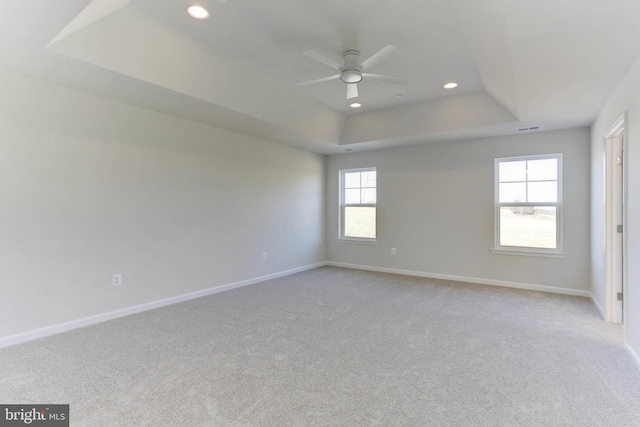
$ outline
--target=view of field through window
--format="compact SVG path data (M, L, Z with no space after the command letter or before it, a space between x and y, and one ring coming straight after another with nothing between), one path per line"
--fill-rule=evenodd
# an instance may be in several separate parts
M558 249L557 227L558 179L558 157L552 158L500 161L498 171L499 246L536 248L543 249Z
M555 208L534 208L531 214L525 214L518 212L514 212L514 208L500 208L500 246L529 247L551 249L556 249L556 213Z
M352 171L351 172L345 171L343 175L343 197L344 201L343 214L344 228L342 236L352 238L367 238L372 239L376 238L376 229L377 175L375 170Z
M376 209L371 207L345 207L345 237L366 238L376 238Z

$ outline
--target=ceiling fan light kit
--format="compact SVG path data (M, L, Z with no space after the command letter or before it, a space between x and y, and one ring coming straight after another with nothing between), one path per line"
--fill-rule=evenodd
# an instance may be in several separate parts
M359 70L355 69L347 69L342 72L340 76L340 80L345 83L350 84L359 83L362 79L362 74Z
M361 82L364 78L368 78L394 84L401 84L406 85L409 80L399 77L366 73L362 72L366 70L387 61L397 54L399 50L393 46L388 45L364 61L360 63L360 52L356 50L347 50L343 52L343 66L330 59L314 51L310 51L304 52L305 55L332 68L340 73L335 75L310 81L298 83L297 86L305 86L333 80L339 80L347 85L347 99L359 97L358 92L357 83Z

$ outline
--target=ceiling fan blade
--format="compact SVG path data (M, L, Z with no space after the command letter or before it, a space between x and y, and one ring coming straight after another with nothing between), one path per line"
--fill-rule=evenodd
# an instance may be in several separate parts
M358 93L357 84L353 83L354 84L347 84L347 99L350 99L358 97Z
M296 86L305 86L329 81L334 80L338 80L340 77L340 73L335 75L318 79L299 83L296 84Z
M403 85L408 85L408 79L394 76L374 74L368 73L362 73L363 78L368 78L377 80L382 81L388 83Z
M401 51L392 45L388 45L361 63L361 69L365 70L373 67L388 60L395 55Z
M341 65L317 52L313 51L307 51L303 54L322 63L338 71L341 71Z

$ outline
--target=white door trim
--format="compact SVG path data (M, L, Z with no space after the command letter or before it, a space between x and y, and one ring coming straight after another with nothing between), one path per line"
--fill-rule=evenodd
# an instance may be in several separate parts
M627 263L626 256L626 206L626 156L622 154L622 165L617 164L618 157L621 155L615 146L618 138L622 137L621 151L626 153L627 140L626 135L626 112L611 126L604 136L604 192L605 208L604 253L606 300L605 305L605 320L610 322L626 324L626 305L623 300L624 306L617 301L617 293L621 292L626 296L626 267ZM623 170L622 179L613 172L621 166ZM624 226L621 234L617 233L616 228L620 223ZM622 204L616 197L616 192L621 193ZM622 238L622 245L620 245L620 238Z

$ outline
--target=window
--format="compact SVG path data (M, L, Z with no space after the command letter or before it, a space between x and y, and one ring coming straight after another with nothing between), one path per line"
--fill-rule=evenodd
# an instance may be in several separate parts
M377 183L376 168L364 168L358 169L340 170L340 239L368 242L376 240L376 223Z
M494 253L526 253L542 255L562 255L562 245L561 221L562 214L562 154L505 158L495 159L495 242Z

